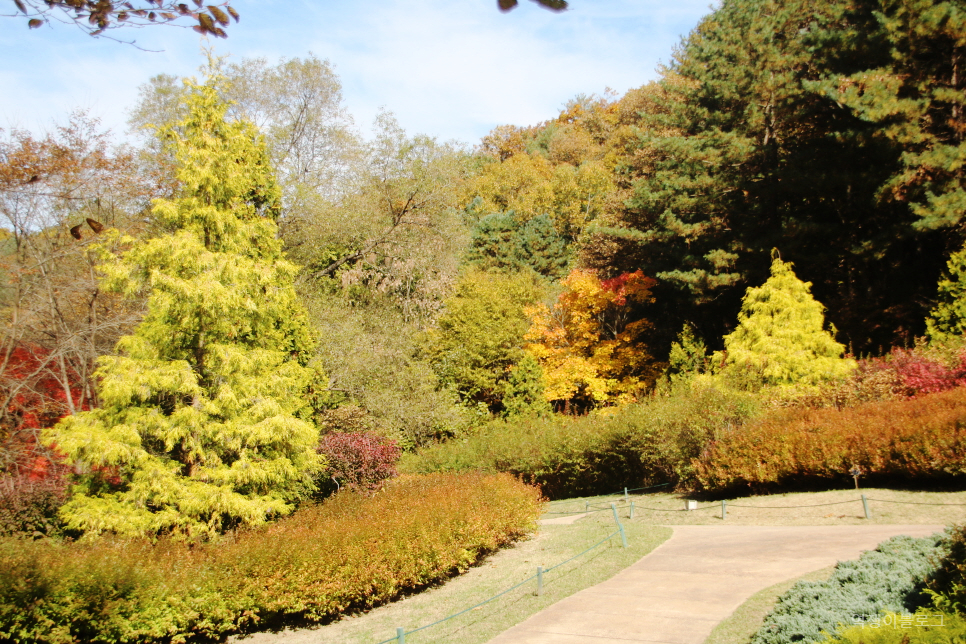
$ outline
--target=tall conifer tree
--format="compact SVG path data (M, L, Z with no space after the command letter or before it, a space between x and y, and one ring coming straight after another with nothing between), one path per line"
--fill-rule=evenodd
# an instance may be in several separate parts
M168 234L135 244L122 258L106 266L106 286L130 293L148 291L148 313L133 334L120 340L116 356L104 357L99 365L101 408L67 418L45 437L67 455L81 475L74 495L61 512L71 528L92 532L112 531L122 534L174 533L191 538L208 537L235 525L255 525L292 510L292 503L311 489L311 476L323 465L315 451L318 430L306 420L314 371L308 364L314 346L308 324L293 287L296 267L283 259L275 225L281 198L260 136L249 122L225 122L227 105L218 98L219 77L188 87L186 119L159 132L177 162L181 196L154 201L153 216Z
M966 248L951 256L947 264L948 275L939 282L937 304L926 321L928 337L935 342L944 342L966 335Z
M854 366L854 361L843 358L844 346L835 341L832 334L824 329L824 307L811 296L809 284L798 279L792 269L792 264L775 257L772 262L770 278L760 287L749 288L744 298L737 329L723 339L726 347L724 374L746 385L816 385L848 374Z

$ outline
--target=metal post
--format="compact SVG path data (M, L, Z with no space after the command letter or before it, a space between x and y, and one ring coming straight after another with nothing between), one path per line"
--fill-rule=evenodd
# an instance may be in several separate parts
M542 595L543 585L543 574L544 570L542 566L537 566L537 587L535 595L539 596Z
M627 548L628 546L624 529L621 523L620 523L615 503L610 503L612 510L620 535L622 543L622 548Z
M628 496L628 488L625 487L624 490L624 497L625 503L627 503L629 499Z
M629 515L629 519L633 519L634 518L635 506L634 501L631 501L630 504Z
M589 512L589 501L586 501L585 499L585 512Z
M397 634L397 644L405 644L405 629L398 626L396 630Z
M721 503L721 516L722 520L726 519L727 515L727 504L726 500L722 500Z
M864 511L866 519L871 519L871 517L867 498L865 494L861 494Z

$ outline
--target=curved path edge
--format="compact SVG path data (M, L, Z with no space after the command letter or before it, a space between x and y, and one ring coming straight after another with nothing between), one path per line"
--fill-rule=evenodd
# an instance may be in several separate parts
M672 526L674 534L652 552L608 580L561 600L491 640L488 644L626 644L637 642L664 644L702 644L715 626L755 593L776 584L843 561L858 558L863 551L874 549L879 543L897 535L926 536L945 529L943 525L874 525L866 526Z

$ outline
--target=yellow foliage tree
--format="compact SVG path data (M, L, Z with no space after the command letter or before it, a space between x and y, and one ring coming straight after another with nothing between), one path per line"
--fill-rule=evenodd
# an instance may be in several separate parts
M609 280L600 280L594 271L577 269L562 282L565 289L554 306L539 305L526 308L532 324L526 336L526 350L536 358L543 370L546 398L565 412L634 401L636 393L653 384L662 364L658 365L642 343L643 335L652 327L648 321L637 316L641 307L653 301L650 291L655 281L639 272L624 274Z
M502 163L491 163L485 166L469 187L468 199L478 196L483 200L483 209L488 212L501 212L513 209L524 221L543 213L552 213L554 204L554 198L551 180L553 169L549 162L541 156L522 153L515 154Z

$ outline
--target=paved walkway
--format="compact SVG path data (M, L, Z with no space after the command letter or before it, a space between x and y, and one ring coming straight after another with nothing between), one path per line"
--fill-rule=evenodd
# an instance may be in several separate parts
M868 526L675 526L673 536L638 562L608 580L562 600L491 640L489 644L625 644L636 642L675 644L701 644L714 628L754 593L776 584L857 556L895 535L926 536L944 528L939 525L872 525Z

